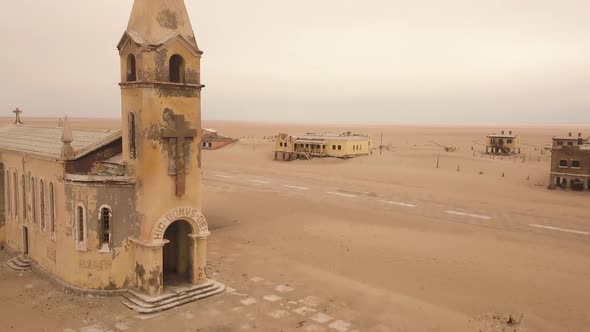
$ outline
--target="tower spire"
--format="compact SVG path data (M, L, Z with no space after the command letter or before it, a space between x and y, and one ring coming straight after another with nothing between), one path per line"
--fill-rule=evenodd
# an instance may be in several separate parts
M160 45L173 35L178 34L182 36L193 46L198 49L195 37L185 4L184 0L135 0L127 29L127 33L139 37L142 44L153 45Z
M73 141L73 135L69 120L67 116L66 116L63 123L62 137L61 140L63 144L62 146L61 155L63 157L72 157L76 154L71 144Z

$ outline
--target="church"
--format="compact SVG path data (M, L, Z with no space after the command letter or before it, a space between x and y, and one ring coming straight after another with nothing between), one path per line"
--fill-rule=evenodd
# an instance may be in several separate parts
M19 255L10 264L17 269L30 267L72 289L110 293L126 293L125 305L142 312L155 311L216 294L224 291L224 286L208 278L206 272L206 245L209 232L206 218L202 215L201 170L201 95L200 60L203 53L198 47L185 5L183 0L135 0L127 28L118 44L121 67L120 85L121 95L121 130L74 130L67 118L56 127L32 126L22 122L18 108L14 123L0 129L0 184L4 188L0 194L0 243Z

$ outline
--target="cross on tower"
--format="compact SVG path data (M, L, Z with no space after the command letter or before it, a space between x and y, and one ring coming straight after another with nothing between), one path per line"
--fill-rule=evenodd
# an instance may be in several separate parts
M171 144L173 138L176 140L176 158L175 162L176 166L176 192L177 196L183 196L185 193L185 183L186 179L185 164L185 158L184 154L186 141L187 138L193 138L197 136L197 130L189 128L188 124L185 120L184 115L175 115L173 118L173 126L170 128L162 129L162 138L167 138Z
M18 107L12 112L15 113L15 122L14 120L13 124L23 124L23 123L20 118L20 114L24 111L20 110Z

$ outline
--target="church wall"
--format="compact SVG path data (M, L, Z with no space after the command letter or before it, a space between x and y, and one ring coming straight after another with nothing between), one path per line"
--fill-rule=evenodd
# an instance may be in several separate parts
M106 160L122 152L121 145L121 140L117 140L109 144L100 148L85 156L77 160L66 163L66 173L71 174L86 174L92 171L95 164L100 161Z
M28 227L29 247L29 257L44 270L51 271L58 271L60 260L65 260L67 256L60 257L57 250L58 242L62 240L64 232L64 226L62 222L64 214L64 197L62 177L63 177L63 164L52 160L45 160L13 154L4 154L4 160L6 167L11 173L16 171L19 184L18 191L18 214L13 210L7 215L6 230L6 244L12 250L22 253L24 249L23 227ZM40 183L42 179L45 189L45 211L44 215L45 221L45 227L41 226ZM55 233L51 229L50 184L53 184L54 192L54 211ZM35 210L36 219L32 217L33 208L32 203L31 181L34 177L36 187ZM26 219L23 212L22 175L25 174L26 211ZM11 181L12 204L14 208L14 187Z
M68 230L63 250L72 252L72 259L66 263L66 270L74 272L63 276L65 281L79 288L112 290L114 289L127 288L133 280L133 247L128 239L135 236L138 228L135 204L134 185L106 185L79 183L69 183L64 186L67 198L66 210L70 211L65 218ZM101 245L101 233L100 209L106 206L112 210L110 246ZM81 247L77 244L76 208L83 206L86 217L86 228L85 245Z

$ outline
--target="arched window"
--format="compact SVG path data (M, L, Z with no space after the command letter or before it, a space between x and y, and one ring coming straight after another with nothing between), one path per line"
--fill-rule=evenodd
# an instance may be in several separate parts
M100 207L99 214L99 223L101 232L100 235L101 236L100 241L102 250L109 250L108 246L111 240L112 214L112 209L108 206L104 205Z
M76 237L76 249L86 251L86 214L85 209L81 204L76 207L75 219Z
M31 194L31 216L32 222L34 225L37 221L37 212L36 205L37 201L36 194L36 181L34 177L32 177L30 182Z
M127 58L127 82L133 82L137 80L136 67L136 60L134 55L133 54L129 54Z
M49 205L50 217L50 230L52 238L54 237L56 232L55 217L55 196L53 183L49 183L49 201L50 207Z
M26 185L25 176L23 175L21 175L21 181L22 201L22 213L23 211L22 217L23 215L23 220L26 220L27 218L27 204Z
M6 171L5 181L6 183L6 189L7 209L7 216L11 216L11 196L10 187L11 189L10 182L10 172L8 171Z
M12 182L13 187L14 199L14 208L13 210L15 219L18 218L19 202L18 188L19 188L17 173L13 173L13 184Z
M181 56L176 54L171 57L169 63L169 74L170 72L169 78L170 82L177 83L185 83L185 64L184 60Z
M130 158L135 159L136 157L136 126L135 115L132 111L129 114L129 118L128 120L129 124L128 130L129 128L129 140Z
M45 220L45 189L43 180L40 180L39 187L40 196L39 200L40 204L40 213L41 227L44 232L45 229L45 225L46 227Z

